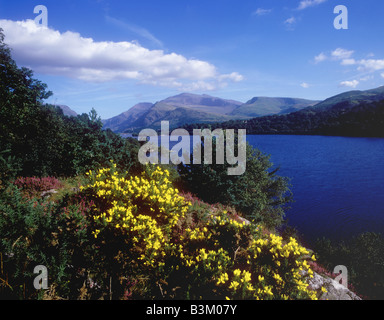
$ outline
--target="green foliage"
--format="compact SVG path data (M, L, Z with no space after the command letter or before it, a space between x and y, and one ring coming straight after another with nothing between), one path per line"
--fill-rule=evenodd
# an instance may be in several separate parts
M83 114L76 117L65 116L59 107L42 103L53 93L47 91L47 86L34 78L31 70L24 68L18 68L11 56L10 50L4 42L4 36L0 28L0 116L1 120L0 125L0 179L4 181L16 176L16 174L24 176L73 176L82 174L91 169L106 166L111 158L120 168L127 170L138 171L142 169L137 159L138 142L133 139L124 139L109 130L102 130L102 123L93 108L89 114Z
M4 151L0 151L0 191L1 191L7 186L10 181L16 178L17 174L21 171L21 167L19 162L16 159L16 157L9 155L10 151L11 150L2 150Z
M359 235L347 242L343 241L338 243L333 242L328 239L324 239L318 240L314 248L318 255L318 261L330 270L339 265L343 265L347 267L348 271L348 283L353 285L358 294L369 299L380 300L384 299L384 238L382 234L367 232Z
M212 204L217 203L232 206L246 217L257 223L263 223L270 228L279 226L283 223L284 210L285 206L291 201L291 195L287 178L281 177L277 175L278 169L272 169L273 164L269 161L269 157L247 143L246 150L246 169L243 175L228 175L227 170L230 164L192 164L188 165L180 164L178 168L183 187L204 201ZM215 159L215 152L212 157ZM214 152L217 149L213 147Z
M87 217L93 204L80 194L69 194L56 203L38 198L26 197L19 188L13 185L9 185L6 191L0 194L0 229L1 239L0 244L1 266L0 277L1 281L0 288L0 296L4 298L27 299L42 298L42 292L37 291L33 286L33 280L37 275L32 272L37 265L45 265L48 270L48 284L59 287L58 291L62 297L77 298L79 288L87 279L84 269L90 265L89 242L91 235L88 229Z

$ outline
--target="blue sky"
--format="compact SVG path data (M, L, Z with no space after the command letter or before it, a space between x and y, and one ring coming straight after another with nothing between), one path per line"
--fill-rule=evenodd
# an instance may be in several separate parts
M13 48L13 57L19 65L30 67L35 71L35 77L45 82L54 95L48 102L68 105L78 113L89 112L93 107L104 120L127 110L138 102L155 102L183 92L211 95L245 102L255 96L277 96L322 99L349 90L364 90L384 85L384 43L381 38L384 28L384 0L240 0L180 0L176 1L158 0L82 0L10 1L0 0L0 27L4 29L7 43ZM348 29L337 30L334 26L334 8L338 5L345 5L348 10ZM36 5L44 5L48 11L48 26L37 26L34 20L38 15L33 12Z

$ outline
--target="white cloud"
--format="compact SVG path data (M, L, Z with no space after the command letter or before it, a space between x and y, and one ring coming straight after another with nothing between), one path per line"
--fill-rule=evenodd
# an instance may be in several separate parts
M338 60L347 59L349 59L352 55L355 52L352 50L348 50L341 48L337 48L331 53L332 57Z
M356 88L356 87L359 83L359 81L357 80L354 80L350 81L344 81L340 83L340 86L347 87Z
M341 61L341 65L355 65L356 63L355 59L344 59Z
M297 9L300 10L306 9L306 8L318 5L328 0L304 0L300 2L299 5Z
M383 79L384 77L384 72L380 74Z
M294 30L295 25L297 21L295 17L292 16L292 17L285 20L284 23L286 27L287 30L292 31Z
M272 12L272 9L268 9L258 8L257 10L252 13L252 15L255 15L260 16L268 14Z
M245 79L244 78L241 74L240 74L236 72L232 72L231 74L225 74L221 75L218 77L219 81L230 80L235 82L239 82Z
M294 17L293 17L286 19L284 22L285 24L290 25L294 24L296 22L296 18Z
M69 77L91 82L101 82L130 79L143 83L177 88L188 87L204 88L210 90L218 86L223 79L231 81L242 81L242 76L235 72L227 75L219 73L214 65L205 61L194 59L189 59L179 54L173 53L166 53L162 50L150 50L134 42L95 41L91 38L84 38L78 33L69 31L62 33L47 27L37 26L33 20L22 21L0 20L0 26L4 29L5 41L13 50L13 57L19 64L29 67L39 73ZM149 39L151 34L147 33Z
M360 66L359 66L358 70L363 71L368 71L372 72L384 69L384 59L363 59L358 62Z
M323 53L318 54L320 55L315 56L314 61L316 62L314 63L319 63L326 60L327 58L327 56Z
M309 88L310 86L308 83L304 82L302 84L301 82L301 87L305 88Z

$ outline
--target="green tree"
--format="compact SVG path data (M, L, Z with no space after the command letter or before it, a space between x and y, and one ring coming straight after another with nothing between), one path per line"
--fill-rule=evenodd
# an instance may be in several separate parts
M30 144L32 136L38 133L38 118L42 101L48 98L52 93L47 90L47 86L38 80L34 79L32 70L25 68L19 68L11 56L11 50L4 42L4 34L0 28L0 130L0 151L10 150L10 153L18 159L23 158L30 160L34 158L35 154L33 148Z
M141 166L138 162L137 155L139 145L138 141L126 140L109 130L104 131L102 121L93 108L89 114L83 114L76 117L67 117L59 107L43 103L52 93L47 90L47 85L33 78L33 72L26 68L19 68L11 56L11 50L4 42L4 35L0 28L0 171L0 180L8 180L18 174L25 176L46 176L50 175L59 176L72 176L84 173L89 170L107 166L110 160L114 160L122 170L140 170Z
M279 227L283 222L285 206L291 201L292 195L289 189L289 183L288 179L277 175L278 169L273 169L273 164L269 161L269 157L247 143L246 148L246 169L243 175L228 175L227 169L231 166L227 163L223 164L193 164L193 160L188 164L179 164L178 169L181 180L182 188L191 192L204 201L212 204L217 203L233 206L247 218L257 223L261 222L270 227ZM215 147L213 147L213 159L215 159Z

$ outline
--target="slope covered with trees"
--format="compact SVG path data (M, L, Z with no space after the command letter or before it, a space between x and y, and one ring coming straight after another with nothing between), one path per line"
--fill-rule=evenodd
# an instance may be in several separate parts
M235 120L207 125L191 124L184 127L190 131L194 128L206 127L215 128L220 128L247 129L247 134L289 134L312 135L357 136L355 137L384 137L384 86L373 90L348 92L328 99L314 106L306 108L302 110L282 115L275 115L256 118L248 120Z

